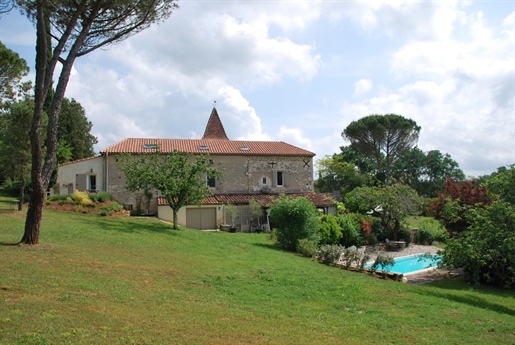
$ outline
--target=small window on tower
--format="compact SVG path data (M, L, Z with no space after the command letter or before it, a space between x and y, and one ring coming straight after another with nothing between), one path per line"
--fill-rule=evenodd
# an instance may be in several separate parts
M265 184L267 183L267 180L265 176L262 180L262 183Z

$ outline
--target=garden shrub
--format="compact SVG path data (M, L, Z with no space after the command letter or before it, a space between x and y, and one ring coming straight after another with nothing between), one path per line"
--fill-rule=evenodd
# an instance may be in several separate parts
M89 197L87 193L85 192L77 191L72 194L72 196L73 200L79 204L85 206L91 205L93 202Z
M361 230L360 215L352 213L348 213L337 216L337 221L341 228L342 236L339 243L345 247L356 246L360 246L364 244L364 241L361 235Z
M373 223L372 226L372 233L375 237L378 242L384 242L388 236L388 229L382 224L380 219L379 218L375 218Z
M361 254L354 245L353 247L345 248L343 252L342 257L343 264L345 268L349 269L353 262L359 262L360 256L361 258Z
M439 242L443 243L447 240L448 236L448 232L446 230L438 221L434 220L423 220L419 225L417 232L416 231L414 242L421 244L425 244L432 245L433 242Z
M469 229L448 240L446 248L442 255L442 264L450 269L455 268L463 268L465 280L477 284L484 283L509 288L515 288L515 207L501 200L497 200L492 204L484 208L478 208L469 212L467 218L470 222Z
M345 249L343 246L339 245L332 245L326 244L328 245L322 245L317 252L317 257L321 259L324 263L331 264L336 264L340 259Z
M386 275L393 266L395 263L394 258L388 255L383 254L379 253L381 254L378 254L374 262L371 267L372 272L373 271L377 271L375 270L379 269L384 272L383 273L386 278Z
M92 193L88 195L90 199L94 201L95 202L102 202L111 200L112 198L111 194L108 192L100 192L98 193Z
M337 221L336 217L332 215L322 215L320 218L319 241L320 244L338 244L342 236L341 228Z
M318 247L316 242L310 239L300 239L298 242L297 249L297 253L305 257L315 257Z
M275 200L270 209L270 217L276 229L275 234L279 245L288 250L296 251L298 240L307 238L318 242L319 217L319 213L315 206L305 197L299 197L295 198L282 195L282 196Z
M399 240L403 240L406 242L406 246L408 246L411 244L412 240L412 234L410 230L406 228L400 228L398 232L398 238Z
M65 194L59 195L55 194L48 197L47 200L52 201L67 201L65 200L71 196L69 194Z
M113 213L121 211L123 209L123 205L122 205L115 201L113 201L106 206L102 208L100 214L101 216L112 215Z

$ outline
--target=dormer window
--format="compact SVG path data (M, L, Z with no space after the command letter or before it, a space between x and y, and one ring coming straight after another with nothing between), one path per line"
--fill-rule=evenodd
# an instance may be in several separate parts
M201 150L208 150L209 149L207 145L200 145L199 148Z
M145 144L143 145L144 149L155 149L159 146L156 144Z
M250 148L246 146L242 146L241 145L240 150L245 151L249 151L250 149Z

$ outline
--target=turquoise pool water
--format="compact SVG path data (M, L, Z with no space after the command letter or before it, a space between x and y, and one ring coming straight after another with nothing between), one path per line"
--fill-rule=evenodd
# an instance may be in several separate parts
M395 266L391 267L390 272L405 274L414 272L437 266L437 262L442 256L433 255L430 257L424 257L421 255L413 255L415 256L410 256L398 258L395 259ZM373 264L367 264L364 268L370 268Z

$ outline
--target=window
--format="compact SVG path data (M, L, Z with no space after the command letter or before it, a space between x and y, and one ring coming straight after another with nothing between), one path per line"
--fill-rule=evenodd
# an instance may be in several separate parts
M91 190L95 190L97 189L96 186L96 175L89 175L89 188L87 189Z
M207 182L207 186L210 188L216 188L216 181L215 177L212 177L208 178Z
M277 186L283 186L283 172L281 171L277 171Z
M208 150L208 146L206 145L200 145L199 148L201 150Z
M262 183L265 184L267 183L267 180L265 176L262 180Z
M155 149L159 146L156 144L145 144L143 145L144 149Z

